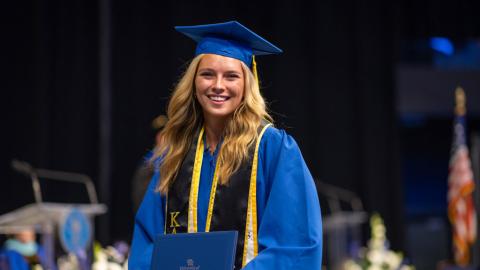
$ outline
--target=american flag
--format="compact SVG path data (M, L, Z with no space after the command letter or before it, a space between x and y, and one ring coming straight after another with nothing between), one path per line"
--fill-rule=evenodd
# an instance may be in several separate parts
M468 148L466 142L465 96L462 88L457 88L456 93L456 104L453 137L453 142L449 167L449 174L448 183L449 187L448 194L448 217L452 225L453 239L453 248L455 263L458 265L464 266L468 264L470 260L470 248L476 239L477 223L477 219L472 195L475 187Z

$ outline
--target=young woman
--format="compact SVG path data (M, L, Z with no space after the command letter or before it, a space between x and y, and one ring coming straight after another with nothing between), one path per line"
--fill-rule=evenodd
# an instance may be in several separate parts
M228 22L217 24L179 27L175 28L198 42L195 56L173 92L168 107L168 122L162 132L163 143L155 151L153 160L157 169L136 216L134 233L129 263L129 270L149 269L152 255L154 238L157 234L214 231L237 230L239 234L235 264L236 269L321 269L322 233L320 207L313 179L294 140L282 130L274 128L259 89L255 68L254 55L278 53L282 51L237 22Z

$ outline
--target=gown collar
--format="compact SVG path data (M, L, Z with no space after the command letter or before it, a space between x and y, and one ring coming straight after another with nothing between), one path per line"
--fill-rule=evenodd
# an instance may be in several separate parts
M206 138L206 134L205 133L203 137L204 149L204 153L206 153L210 156L216 158L220 149L222 144L223 144L223 137L221 137L212 155L211 151L210 153L209 146L207 144Z

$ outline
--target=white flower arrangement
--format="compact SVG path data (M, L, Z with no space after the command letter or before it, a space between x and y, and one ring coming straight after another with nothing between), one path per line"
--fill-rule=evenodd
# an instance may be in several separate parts
M370 219L371 238L368 242L368 245L360 250L358 259L347 259L342 265L342 270L415 270L414 266L405 264L403 254L400 252L396 252L389 250L386 237L386 229L383 220L378 214L374 214Z
M109 246L103 249L99 243L95 243L93 249L94 261L92 265L92 270L128 270L128 260L127 262L128 246L124 243L120 243L114 246ZM78 258L74 254L70 253L60 257L57 262L59 270L76 270L80 269Z
M112 246L108 246L108 247L104 249L97 243L95 243L94 248L94 254L95 260L92 266L92 270L128 270L128 262L126 257L128 250L123 252L118 248Z

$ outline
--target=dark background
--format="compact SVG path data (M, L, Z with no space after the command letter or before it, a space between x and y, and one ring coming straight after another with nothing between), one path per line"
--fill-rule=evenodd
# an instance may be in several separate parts
M173 26L237 20L284 50L282 55L257 58L263 94L268 102L278 127L285 129L295 137L315 178L353 191L360 196L368 212L378 211L384 217L392 247L401 250L406 248L405 234L411 214L407 212L405 175L415 170L407 165L424 150L426 160L439 158L440 181L446 181L451 134L451 115L441 116L433 130L428 119L411 129L397 109L397 68L404 58L402 45L406 41L436 36L446 36L459 40L480 36L479 1L457 1L446 4L430 1L267 1L260 2L232 1L57 1L24 2L4 4L3 64L6 68L2 85L4 122L0 169L0 214L34 201L29 180L10 169L10 159L16 158L30 162L35 167L85 173L93 178L101 201L109 206L109 213L100 220L97 238L106 244L119 239L130 240L134 215L131 200L131 178L140 159L152 145L154 134L150 127L151 119L164 112L169 93L193 54L194 43L173 30ZM59 192L71 199L79 197L77 190L64 188ZM441 135L437 141L415 139L427 133ZM432 146L440 155L427 149L415 150L423 145L435 142L443 148ZM476 120L470 123L474 127L479 126ZM442 109L451 112L451 107Z

